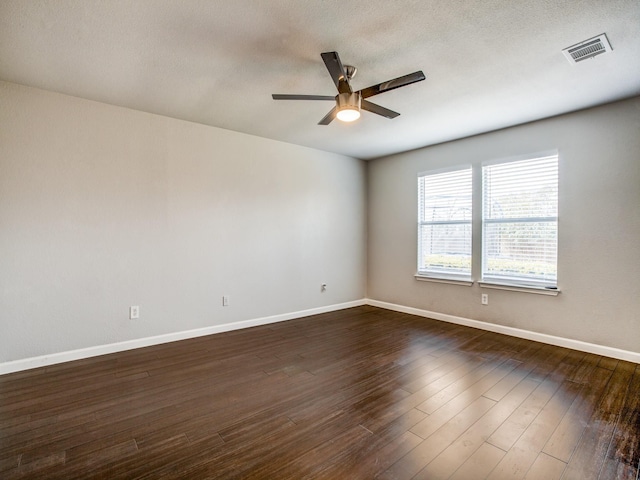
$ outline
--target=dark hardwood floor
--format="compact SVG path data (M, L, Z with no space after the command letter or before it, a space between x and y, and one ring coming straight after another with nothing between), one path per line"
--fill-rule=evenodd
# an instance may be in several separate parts
M640 454L640 367L636 364L370 307L360 307L306 318L0 376L0 478L73 478L372 479L637 479Z

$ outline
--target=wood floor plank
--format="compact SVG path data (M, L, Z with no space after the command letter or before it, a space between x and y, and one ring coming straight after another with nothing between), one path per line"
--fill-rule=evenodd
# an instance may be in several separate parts
M600 475L601 479L608 479L631 478L640 476L640 366L637 366L624 400L621 413L610 443ZM631 433L635 430L635 434L629 434L631 428Z
M450 478L450 480L484 479L491 472L504 456L506 452L488 443L483 443L454 473Z
M583 358L580 361L573 372L565 378L576 383L589 384L591 380L591 377L597 368L603 368L598 366L601 362L598 361L598 357L590 354L584 354Z
M483 384L481 379L487 376L482 372L477 372L480 377L477 382L472 384L469 389L462 391L444 405L436 410L431 412L429 416L411 429L413 433L423 438L428 438L431 434L456 415L471 403L477 399L501 377L488 378L489 381ZM425 411L421 408L424 403L416 408Z
M369 434L361 427L350 422L342 412L328 417L322 421L300 427L293 430L295 434L284 439L273 437L271 443L255 442L250 449L248 444L237 445L236 449L230 450L222 449L219 456L213 456L200 452L193 456L181 459L172 465L172 471L178 471L190 478L204 478L215 473L222 478L236 479L265 478L279 478L274 474L284 466L290 465L300 457L342 435L342 439L349 438L356 438L360 435ZM279 446L277 450L273 450L274 445ZM190 465L185 468L185 463Z
M572 382L564 382L556 391L552 397L503 458L487 478L493 480L520 479L525 475L541 452L544 446L572 403L582 386Z
M544 447L543 452L566 463L569 461L582 435L583 431L595 409L600 398L611 376L612 372L606 369L597 367L592 377L590 384L585 386L580 395L578 395L562 420Z
M517 366L518 362L510 360L504 361L492 361L454 382L442 390L433 395L416 407L430 415L453 399L459 396L463 393L467 395L475 393L480 395L484 393Z
M291 479L452 478L456 479L505 478L602 478L638 480L640 395L640 367L636 364L369 306L362 306L241 330L127 351L0 376L0 479L154 479L158 478Z
M402 388L412 393L423 391L428 387L435 392L438 386L436 382L443 384L443 388L447 386L449 378L457 379L461 373L469 370L469 364L478 362L482 362L482 359L476 358L470 358L454 352L447 352L425 368L420 371L419 377L415 380L407 384L403 384Z
M335 464L348 462L351 451L350 446L360 444L364 440L371 441L372 433L361 426L357 425L311 449L287 463L279 462L279 468L269 469L270 477L296 480L302 478L315 478L324 470ZM260 472L248 472L244 478L249 479L253 478L258 479L264 478Z
M21 457L20 455L16 455L0 459L0 473L1 473L7 470L12 470L17 468L20 463Z
M385 480L399 480L415 478L423 469L430 462L489 410L496 402L484 397L480 397L437 430L415 448L382 473L379 478Z
M65 463L65 451L50 454L26 463L20 462L19 466L1 473L4 480L10 480L20 478L47 478L46 469L53 466L59 467Z
M374 478L380 473L385 470L403 456L422 442L421 438L411 433L408 428L418 420L423 413L417 410L413 410L396 419L379 432L373 433L371 438L366 437L349 456L348 461L339 462L329 466L324 470L318 473L314 478L330 480L342 478Z
M538 381L531 379L525 379L500 400L481 418L425 467L423 474L432 480L448 478L481 448L487 438L495 431L538 385Z
M578 445L566 468L563 478L568 480L590 478L598 478L606 459L613 435L618 425L629 434L634 435L631 429L637 428L632 425L623 425L619 423L620 418L625 401L630 388L636 365L625 362L619 362L616 366L604 392L601 397L598 405L591 417L585 429ZM632 392L636 396L640 392Z
M616 414L603 413L591 419L588 427L584 432L580 442L576 451L572 457L562 478L565 480L574 480L588 478L598 478L601 469L604 463L604 459L610 443L618 418Z
M603 368L610 370L614 370L619 362L619 360L607 357L599 357L598 367Z
M505 451L510 450L513 445L535 419L539 413L562 385L552 378L548 378L542 382L520 406L487 441L497 447Z
M482 395L484 396L498 402L506 395L527 376L532 371L535 366L535 362L530 362L527 364L520 364L515 369L510 372Z
M361 421L362 426L375 433L386 426L389 423L408 414L414 414L421 416L412 426L427 417L429 415L415 408L416 404L420 403L421 398L417 398L413 395L409 396L386 406L377 406L366 412Z
M556 458L550 456L544 453L540 453L529 470L523 480L537 480L541 479L548 480L560 480L567 464Z

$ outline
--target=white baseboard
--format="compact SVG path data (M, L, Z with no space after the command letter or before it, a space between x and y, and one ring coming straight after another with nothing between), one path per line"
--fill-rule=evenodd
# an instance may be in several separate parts
M0 375L61 363L144 347L208 335L257 326L274 323L324 313L365 305L366 299L359 300L294 312L201 328L120 342L35 357L0 363Z
M155 336L41 356L0 363L0 375L46 366L149 346L268 324L365 305L369 305L390 310L466 326L572 349L632 362L640 364L640 352L634 352L526 330L435 312L369 299L359 300L294 312L207 327Z
M640 364L640 352L634 352L576 340L544 334L512 327L489 323L481 321L404 306L375 300L367 299L365 304L386 309L466 326L526 339L585 352L627 361Z

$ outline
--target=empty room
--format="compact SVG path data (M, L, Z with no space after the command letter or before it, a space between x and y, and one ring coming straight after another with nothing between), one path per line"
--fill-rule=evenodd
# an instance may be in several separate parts
M543 479L640 479L640 3L636 0L565 2L473 1L200 0L0 0L0 479Z

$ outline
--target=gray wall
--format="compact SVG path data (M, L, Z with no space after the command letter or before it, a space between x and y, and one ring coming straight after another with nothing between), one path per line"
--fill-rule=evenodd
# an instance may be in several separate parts
M19 359L358 300L365 296L366 270L366 165L360 160L7 83L0 83L0 362ZM128 320L128 306L140 305L141 319ZM221 295L230 295L230 307L222 307ZM320 283L327 282L328 290L321 294Z
M8 361L342 303L364 297L638 352L640 335L640 98L368 162L228 131L0 82L0 362ZM559 297L489 290L490 306L480 306L480 288L419 282L414 279L416 264L416 175L420 171L555 149L560 151L560 194ZM128 306L141 306L141 320L128 320ZM222 308L221 295L230 295L231 306ZM329 283L328 292L320 293L321 282Z
M368 258L368 297L376 300L634 351L640 351L640 96L630 100L474 137L375 160L369 163ZM416 271L417 172L468 163L478 165L484 161L545 151L558 149L560 158L558 285L563 293L555 297L508 291L482 289L476 284L470 287L422 282L413 279ZM489 294L489 306L480 306L480 292ZM477 263L480 245L474 244L474 253Z

